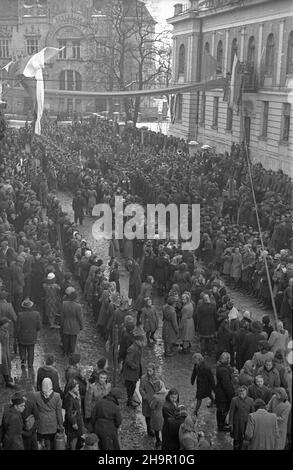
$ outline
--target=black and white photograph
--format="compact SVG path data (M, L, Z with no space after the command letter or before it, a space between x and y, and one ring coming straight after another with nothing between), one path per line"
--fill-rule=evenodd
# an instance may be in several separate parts
M174 0L0 0L0 465L8 455L10 464L24 455L5 451L51 452L37 455L39 462L63 462L55 451L97 451L93 454L64 454L64 463L88 464L137 468L141 465L205 465L211 455L217 465L239 464L248 451L291 451L292 402L293 170L293 0Z

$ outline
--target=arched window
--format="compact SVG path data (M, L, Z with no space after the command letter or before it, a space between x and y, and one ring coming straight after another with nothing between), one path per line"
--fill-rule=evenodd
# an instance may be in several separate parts
M210 52L210 49L209 42L206 42L204 47L204 51L208 53Z
M288 39L287 58L286 73L289 74L293 74L293 31L291 31Z
M62 90L81 91L82 87L82 79L80 73L72 70L65 70L60 73L59 80L59 88Z
M231 72L232 70L234 59L235 54L237 54L238 50L237 38L234 38L232 42L231 49L231 59L230 68Z
M179 49L179 53L178 70L178 74L184 74L185 72L185 46L182 44L181 44Z
M221 74L222 73L223 55L223 44L221 40L218 42L217 49L217 68L216 72L217 74Z
M268 35L266 47L265 66L265 71L266 75L271 75L273 74L274 64L274 53L275 45L274 36L272 33Z
M248 45L247 56L247 64L253 68L255 63L255 40L254 36L251 36L249 39Z

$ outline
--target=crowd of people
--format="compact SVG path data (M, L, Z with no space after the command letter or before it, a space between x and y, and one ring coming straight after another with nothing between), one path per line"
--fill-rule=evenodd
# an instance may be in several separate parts
M12 405L4 415L2 425L3 449L53 448L60 432L66 431L68 449L119 449L118 430L121 424L121 388L111 387L104 359L90 378L86 378L79 367L80 357L75 351L77 338L84 321L74 282L79 281L85 299L91 308L98 333L110 350L114 346L113 327L117 324L120 362L127 394L127 407L137 407L135 390L138 380L148 435L155 437L155 448L164 450L212 448L202 432L196 432L197 416L203 399L209 397L211 406L216 406L217 427L220 432L229 431L234 440L234 449L284 449L290 439L291 371L285 360L291 324L293 261L291 250L292 235L290 202L292 187L289 177L280 172L267 171L257 163L252 170L265 250L261 245L251 193L244 150L234 144L230 154L216 154L208 149L190 158L185 141L146 131L142 139L141 131L128 126L120 135L111 121L94 120L63 127L49 121L44 124L45 137L29 141L29 129L9 130L1 144L1 214L2 218L0 316L1 328L2 374L8 387L14 387L10 374L10 342L19 352L22 366L33 372L34 345L42 323L47 323L50 328L60 330L60 342L70 364L65 374L65 388L61 389L53 357L47 357L45 366L38 372L37 391L27 397L18 392L12 397ZM201 240L199 248L193 252L182 251L181 240L117 240L113 237L109 248L110 267L92 251L77 229L86 216L91 217L95 203L105 202L114 207L116 195L121 195L126 203L201 204ZM153 363L142 373L142 357L144 346L151 347L156 340L160 317L154 301L156 293L164 299L162 334L165 357L189 353L195 338L199 337L200 353L195 353L191 384L197 382L196 405L192 416L179 401L177 389L167 390ZM264 307L272 305L264 261L266 257L278 313L282 320L272 327L268 315L258 322L253 312L239 312L230 300L225 284L257 297ZM73 204L74 222L64 213L56 195L57 184L74 192ZM120 293L119 272L122 258L129 275L128 297ZM216 360L216 381L207 359ZM61 246L71 270L65 272Z

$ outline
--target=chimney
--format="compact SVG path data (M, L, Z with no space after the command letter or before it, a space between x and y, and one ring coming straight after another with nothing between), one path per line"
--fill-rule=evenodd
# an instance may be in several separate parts
M182 13L183 7L183 5L181 4L175 4L174 7L174 16L176 16Z

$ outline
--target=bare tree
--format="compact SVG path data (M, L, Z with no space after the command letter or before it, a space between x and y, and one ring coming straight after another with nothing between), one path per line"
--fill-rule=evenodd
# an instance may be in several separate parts
M98 71L103 80L106 90L111 91L115 89L123 91L135 84L135 89L141 90L156 84L156 78L166 71L166 50L164 46L166 42L166 35L171 33L163 31L158 33L155 30L155 22L142 1L138 0L111 0L105 4L99 23L94 19L89 25L89 40L102 52L100 57ZM141 100L138 96L135 100L132 116L132 100L124 98L124 107L127 120L132 119L136 125ZM101 21L104 31L101 38Z

